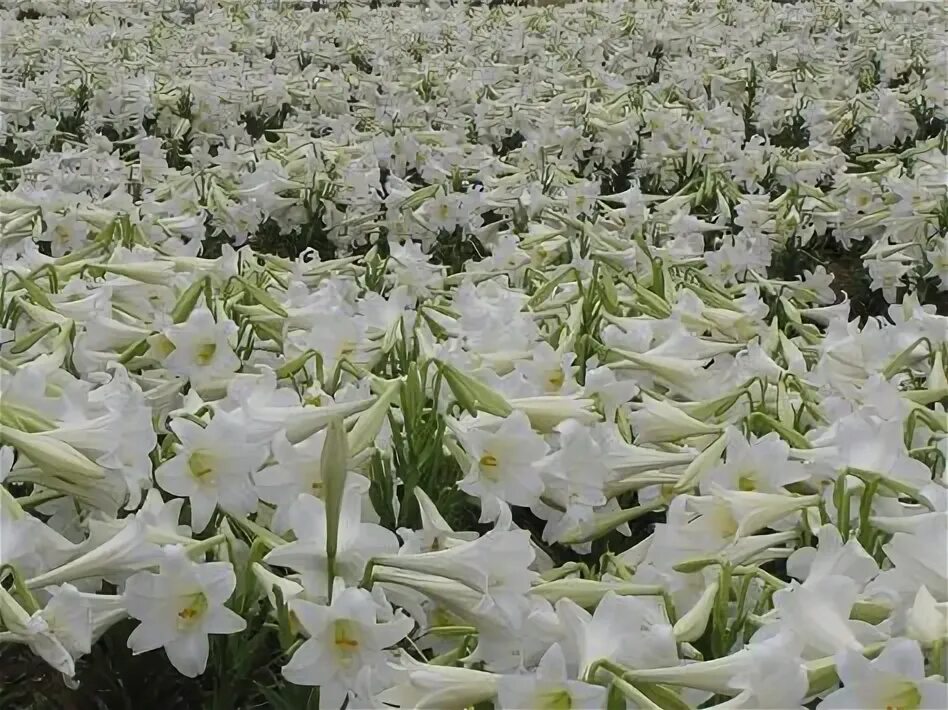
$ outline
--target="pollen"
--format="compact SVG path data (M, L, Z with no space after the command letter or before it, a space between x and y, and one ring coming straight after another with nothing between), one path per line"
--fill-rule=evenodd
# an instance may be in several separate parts
M898 681L892 684L890 691L886 693L886 710L918 710L922 704L922 697L920 692L915 684L909 681Z
M177 612L177 623L179 629L184 629L194 624L202 617L208 606L208 601L204 594L199 592L187 598L186 605Z
M360 648L360 642L358 636L358 625L354 621L347 619L337 619L333 624L332 629L333 647L338 657L339 662L343 665L349 665L354 661Z

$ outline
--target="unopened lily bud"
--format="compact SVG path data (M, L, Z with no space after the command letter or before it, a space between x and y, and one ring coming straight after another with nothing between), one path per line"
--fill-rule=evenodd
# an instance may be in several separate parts
M682 616L676 623L673 630L676 640L680 642L692 642L698 640L704 633L712 613L720 582L714 581L705 588L698 600L687 613Z
M43 471L55 476L74 480L78 478L99 479L106 477L103 468L86 457L70 445L50 436L39 433L27 433L0 424L0 441L12 446Z
M600 421L601 417L594 409L595 403L593 399L564 396L540 396L535 397L512 399L508 401L513 410L520 410L526 414L533 428L542 433L551 433L557 425L568 419L573 419L584 424L589 424Z
M348 436L348 447L349 455L353 456L373 445L387 417L390 407L399 395L401 387L401 383L398 379L389 384L387 388L370 407L359 416Z
M531 588L530 594L541 597L552 603L564 598L570 599L580 606L587 608L593 607L609 592L622 596L658 596L662 594L662 587L655 585L650 585L626 582L613 582L582 579L561 579L537 585Z

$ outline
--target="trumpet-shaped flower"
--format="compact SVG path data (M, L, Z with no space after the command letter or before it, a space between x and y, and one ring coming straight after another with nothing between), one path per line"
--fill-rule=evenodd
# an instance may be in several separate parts
M190 560L182 547L173 546L166 548L157 573L143 571L132 576L127 582L123 597L129 615L141 622L129 636L127 644L135 655L163 647L172 665L185 676L194 677L204 672L209 652L208 634L234 634L246 628L245 620L224 606L234 591L236 579L232 566L227 562L197 563Z
M755 644L732 655L742 657L745 667L734 675L729 682L730 687L741 690L738 696L718 707L745 708L749 710L802 710L804 701L808 693L808 677L799 652L799 643L781 634L770 639Z
M568 599L560 600L556 606L557 613L566 629L567 639L564 643L564 650L578 666L580 674L585 674L597 660L606 659L631 668L653 668L677 665L679 661L673 630L659 602L653 597L618 596L610 591L604 595L592 615Z
M324 594L323 590L328 589L327 526L326 506L323 500L301 493L291 508L288 518L297 540L275 548L264 558L267 563L292 569L304 575L306 588L311 588L314 595ZM371 558L396 553L398 542L394 533L376 524L362 522L362 494L358 485L349 482L343 494L338 529L337 549L334 564L335 572L348 584L354 585L360 581L367 563Z
M948 546L948 514L935 514L910 532L896 532L883 548L894 569L883 572L877 579L879 586L890 585L897 589L905 590L909 595L909 601L919 587L925 587L940 602L948 602L948 559L944 553Z
M690 416L679 408L663 400L643 395L643 407L628 416L637 444L671 442L696 436L720 433L720 427L704 423Z
M541 395L561 395L572 394L579 389L574 377L572 369L575 353L558 354L548 343L543 342L533 348L532 359L519 362L516 366L517 371L522 375L532 390Z
M898 420L885 421L857 412L835 423L832 431L836 434L830 438L829 433L813 442L818 445L829 444L828 456L822 460L837 470L845 466L875 473L889 479L916 488L921 488L931 481L931 473L925 464L910 457L905 445L903 427Z
M550 448L531 426L527 415L519 411L514 411L493 431L472 426L458 432L459 439L470 459L470 467L458 486L465 492L480 498L482 503L482 517L495 518L499 515L498 501L520 506L530 506L539 499L544 487L537 465Z
M593 431L574 420L568 420L556 427L559 434L559 448L542 461L541 467L548 492L566 507L567 513L575 506L590 508L606 504L606 499L603 490L605 484L612 476L612 472L605 463L607 456L600 443L593 435Z
M553 644L541 659L534 673L504 676L499 680L497 689L498 707L507 710L520 710L524 708L531 708L537 710L559 710L563 708L580 709L593 709L603 707L606 694L606 688L572 679L568 676L565 656L559 644Z
M379 694L377 698L386 707L401 708L405 710L457 710L491 700L496 695L498 680L502 677L492 673L462 667L432 665L418 662L406 653L393 651L393 655L397 655L397 663L393 667L398 681Z
M231 341L237 332L237 326L232 320L222 318L217 320L205 306L194 309L185 322L171 326L164 333L164 338L174 347L164 360L165 367L173 373L188 379L196 386L200 387L216 379L228 377L240 368L241 364L231 345Z
M204 427L192 421L181 418L172 420L170 427L181 442L181 447L172 458L164 462L155 472L156 481L168 493L189 498L191 508L191 526L197 533L205 529L218 503L225 511L242 517L254 511L257 505L257 498L250 476L263 462L268 454L266 448L244 440L242 423L231 414L219 413Z
M431 499L420 487L416 487L413 492L418 503L421 520L421 529L413 530L409 528L401 528L397 531L399 536L403 541L403 546L399 549L400 554L411 554L433 552L451 547L478 539L478 532L454 531L441 514L437 507Z
M808 659L830 656L845 650L861 651L867 644L885 639L887 635L884 631L865 622L850 619L850 614L858 595L858 586L850 578L837 575L831 575L801 584L794 582L788 587L774 593L774 607L778 621L761 629L759 640L769 638L781 632L791 635L804 645L803 656Z
M347 588L340 582L336 584L331 605L322 605L300 599L290 601L290 609L298 620L308 637L282 669L285 678L295 684L320 687L319 708L328 710L341 707L347 698L352 698L369 673L385 671L384 664L389 655L385 650L395 645L409 633L414 625L410 618L397 613L389 620L379 623L377 603L367 590L351 587Z
M322 498L323 486L321 478L320 462L326 437L326 430L314 434L301 443L294 445L289 442L284 434L278 433L271 444L276 464L261 469L253 473L253 479L258 493L261 499L277 506L273 519L272 526L274 532L281 534L289 529L289 510L302 493Z
M93 624L91 607L83 602L78 591L70 585L65 585L54 592L46 606L30 615L4 590L0 590L0 615L6 631L0 633L0 640L25 644L37 655L62 674L68 677L74 676L76 659L91 649Z
M756 491L775 494L785 492L786 485L808 479L808 474L802 464L788 459L790 447L775 432L749 443L741 433L731 428L727 433L726 462L708 471L702 479L701 486L702 492L707 492L711 484L716 484L726 489L745 491Z
M537 574L529 569L536 555L526 531L509 528L511 523L509 508L504 507L503 512L495 528L479 538L453 545L446 549L432 552L379 557L378 564L440 576L459 581L484 595L473 611L480 613L493 611L514 628L522 621L529 603L525 596Z
M112 526L90 524L91 534L82 547L92 547L65 563L27 580L27 585L35 589L64 582L102 578L121 578L130 573L153 566L161 555L159 547L148 540L145 521L137 517L125 518L125 524L116 529Z
M832 575L846 576L856 582L860 589L878 575L879 567L875 560L868 554L856 538L851 538L844 544L838 530L835 526L828 524L821 527L818 533L819 544L818 548L802 547L794 551L787 562L787 573L800 580L815 580Z
M923 654L917 642L902 638L890 640L877 658L871 661L858 652L850 651L842 652L837 659L837 671L843 687L829 695L817 706L818 710L850 710L854 708L869 710L939 710L948 706L948 685L939 676L927 678L925 674L925 663Z

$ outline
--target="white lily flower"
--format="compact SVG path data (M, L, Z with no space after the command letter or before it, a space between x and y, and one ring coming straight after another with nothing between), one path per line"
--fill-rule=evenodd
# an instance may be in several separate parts
M338 708L358 689L359 676L375 668L381 669L387 657L385 650L402 640L411 630L414 624L408 617L398 614L391 620L379 623L377 605L368 591L339 584L334 585L333 600L328 606L299 599L292 600L289 606L309 638L296 651L282 670L284 677L294 684L320 686L320 708Z
M243 424L231 415L223 412L217 414L205 427L184 418L174 419L170 426L183 445L176 455L162 464L155 472L156 481L168 493L189 498L191 508L191 526L197 533L205 529L217 505L235 515L244 516L254 511L257 505L257 498L249 475L262 464L267 455L266 449L243 439Z
M571 679L567 672L567 663L563 652L559 644L553 644L541 659L535 673L518 675L505 675L499 680L497 690L498 706L507 710L518 710L522 708L534 708L538 710L553 710L564 707L580 709L585 708L599 708L603 706L607 692L605 688Z
M123 597L129 615L141 622L128 638L128 646L135 655L163 647L170 662L185 676L194 677L204 672L209 651L208 634L230 634L243 630L246 626L244 619L224 606L234 590L237 581L230 563L216 562L199 564L191 561L180 546L166 548L157 573L139 572L128 579Z
M940 677L926 678L923 655L917 642L906 639L891 639L878 657L870 661L861 654L850 651L841 653L836 667L843 687L829 695L817 706L819 710L848 710L855 707L871 710L887 710L891 708L929 710L944 708L948 702L948 685Z
M578 665L581 675L586 673L597 660L606 659L630 668L647 668L662 667L677 664L678 656L673 631L658 600L653 597L619 596L607 591L592 615L568 599L561 599L555 608L567 631L566 649Z
M8 631L0 633L0 641L12 641L27 644L33 652L66 677L72 677L75 672L75 662L73 656L67 648L63 640L59 639L40 611L30 616L5 589L0 589L0 620ZM66 630L71 630L64 615L60 620Z
M457 432L459 438L470 459L470 466L459 486L464 491L482 499L482 518L493 519L500 515L499 500L514 505L529 506L538 500L543 490L543 485L537 465L549 448L543 440L533 429L526 414L518 410L511 414L493 431L471 426Z
M264 559L268 564L287 567L303 574L306 580L304 586L311 589L313 594L324 594L328 586L328 574L326 544L327 529L326 508L323 500L301 493L289 511L290 526L296 536L296 541L274 548ZM343 494L338 530L338 539L334 567L336 573L349 585L359 584L369 559L396 552L398 545L395 534L376 524L362 522L362 494L358 485L349 483Z
M237 332L237 325L227 319L216 320L206 307L194 309L185 322L168 328L164 333L164 337L173 348L164 361L165 366L173 373L189 379L196 387L206 384L220 377L228 377L240 367L241 362L232 349L231 340Z
M100 577L123 575L154 566L161 556L160 548L148 540L145 521L134 517L116 533L103 540L90 550L64 564L27 580L27 587L38 588L74 581Z

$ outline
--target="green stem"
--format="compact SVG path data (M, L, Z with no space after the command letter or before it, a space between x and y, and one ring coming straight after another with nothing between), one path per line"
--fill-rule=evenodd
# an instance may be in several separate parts
M613 676L611 683L617 689L640 710L663 710L663 708L655 703L633 685L620 677Z
M14 589L23 609L31 616L39 610L40 606L36 599L28 588L24 579L16 567L10 564L5 564L0 567L0 580L4 576L4 572L8 572L12 575Z
M841 537L844 542L849 539L850 525L850 498L846 482L847 472L845 471L838 476L834 490L834 500L837 510L837 525Z

